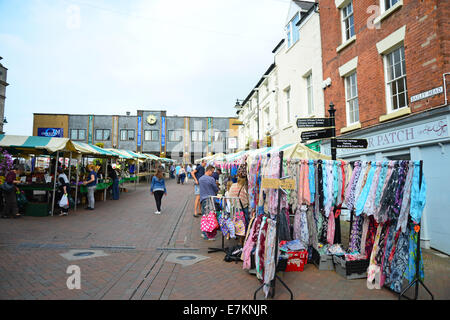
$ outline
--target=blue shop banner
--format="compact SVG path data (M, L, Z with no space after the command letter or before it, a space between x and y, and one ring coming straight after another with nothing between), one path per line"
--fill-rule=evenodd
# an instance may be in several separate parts
M64 137L63 130L63 128L38 128L37 136L52 137Z
M161 146L163 150L165 146L165 139L166 133L165 135L166 130L166 126L165 121L166 117L162 116L161 119Z
M141 145L141 139L142 123L142 118L143 117L139 116L137 118L138 123L137 124L137 146L140 147Z

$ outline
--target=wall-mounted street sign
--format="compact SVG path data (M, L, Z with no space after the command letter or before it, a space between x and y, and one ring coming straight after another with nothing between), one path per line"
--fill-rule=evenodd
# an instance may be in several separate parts
M359 148L364 149L368 147L368 143L367 139L342 139L336 138L336 148L350 148L357 149Z
M300 128L320 127L330 127L331 123L330 118L298 118L297 121L297 127Z
M424 99L431 97L435 95L443 93L443 91L444 91L442 86L440 86L424 92L418 94L410 97L412 98L410 98L411 103Z
M327 128L327 129L316 130L310 131L305 131L301 133L301 138L303 141L308 140L319 139L328 138L333 136L333 133L331 128Z

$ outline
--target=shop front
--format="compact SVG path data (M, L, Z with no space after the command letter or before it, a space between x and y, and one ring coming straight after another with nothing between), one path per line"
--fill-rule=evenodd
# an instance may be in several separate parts
M444 190L448 190L447 184L450 179L450 169L448 165L450 161L450 135L449 131L450 117L450 106L443 108L432 110L393 121L339 136L341 138L352 138L367 139L368 143L367 149L337 149L337 158L347 160L377 161L394 160L423 160L423 169L426 177L427 191L426 197L427 201L423 215L422 231L422 247L431 248L450 254L450 232L447 226L450 222L448 211L450 207L450 199ZM330 154L330 142L323 140L320 151L325 154Z

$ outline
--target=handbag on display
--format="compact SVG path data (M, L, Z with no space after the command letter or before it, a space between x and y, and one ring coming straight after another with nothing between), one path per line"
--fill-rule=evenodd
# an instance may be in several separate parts
M211 232L217 229L219 226L216 216L216 214L214 211L210 211L210 213L206 215L203 215L201 219L201 228L200 226L201 231L210 232Z
M235 215L233 220L235 227L235 234L238 236L245 236L245 223L244 212L242 211L237 211Z

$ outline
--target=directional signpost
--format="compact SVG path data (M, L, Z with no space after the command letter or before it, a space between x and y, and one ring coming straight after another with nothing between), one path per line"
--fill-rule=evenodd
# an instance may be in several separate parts
M297 127L300 128L320 127L330 127L331 123L330 118L301 118L297 119Z
M343 148L364 149L368 147L368 143L367 139L341 139L337 138L336 141L336 148Z
M328 129L324 129L309 131L305 131L301 133L301 138L303 141L308 140L319 139L328 138L332 137L332 129L330 128L326 128Z

